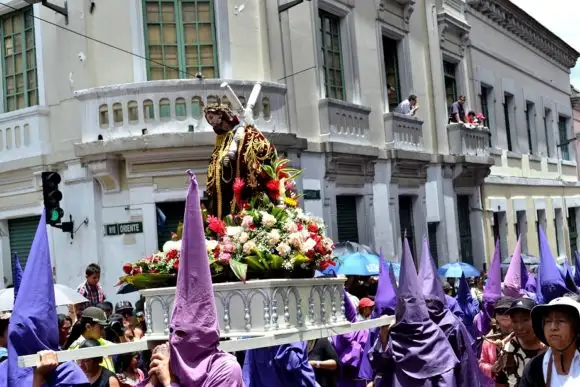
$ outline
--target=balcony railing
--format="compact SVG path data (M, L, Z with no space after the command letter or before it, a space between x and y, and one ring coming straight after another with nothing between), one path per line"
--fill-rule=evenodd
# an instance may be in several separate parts
M28 158L50 153L49 119L49 108L41 106L35 106L11 112L0 114L0 162L5 162Z
M419 152L424 151L422 121L412 116L403 115L398 113L391 112L383 115L384 121L385 138L388 148Z
M321 130L321 135L323 139L329 141L347 143L355 145L371 145L370 136L370 126L369 117L371 109L367 107L332 99L324 99L319 102L319 110Z
M486 157L490 156L489 140L491 135L489 129L484 127L470 127L460 123L453 123L447 125L449 145L450 154L455 155L469 156Z
M230 103L225 94L225 89L219 87L224 80L216 79L206 80L177 80L153 81L109 86L89 89L75 92L75 97L84 105L83 114L83 142L91 142L100 139L112 139L153 134L160 134L184 132L197 132L212 131L204 117L203 110L206 105L217 102ZM282 84L263 82L261 93L253 111L256 126L265 132L274 132L289 133L285 99L286 87ZM251 93L255 82L234 80L227 81L244 106Z

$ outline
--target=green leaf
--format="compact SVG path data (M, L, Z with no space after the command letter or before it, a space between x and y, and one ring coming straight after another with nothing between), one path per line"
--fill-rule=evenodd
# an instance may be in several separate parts
M236 277L243 282L245 282L247 277L247 270L248 266L247 265L236 260L230 260L229 265Z
M282 268L283 260L280 256L275 254L271 254L270 257L271 268L275 270L280 269Z
M308 257L302 254L297 254L295 258L295 266L302 265L300 264L306 263L309 261Z
M256 256L246 256L245 258L244 256L244 261L248 266L251 269L255 271L262 272L266 271L265 267L261 264L258 257Z

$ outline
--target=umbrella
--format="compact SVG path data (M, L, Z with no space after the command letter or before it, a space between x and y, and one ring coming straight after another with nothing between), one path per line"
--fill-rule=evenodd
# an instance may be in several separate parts
M138 288L132 284L128 283L123 283L119 288L117 292L117 294L127 294L139 291L139 288Z
M336 244L333 250L334 257L341 257L341 256L359 252L365 253L369 253L373 255L379 256L379 254L370 247L365 245L360 244L353 242L343 242Z
M393 266L393 270L396 278L399 278L400 272L400 264L395 262L388 262L388 265Z
M476 268L469 264L462 262L455 262L446 264L439 268L437 272L440 277L451 278L460 278L464 273L466 277L476 277L480 276L480 272Z
M77 291L64 285L58 284L54 284L54 288L55 296L56 306L71 305L87 302L89 301L77 292ZM14 300L14 288L4 289L5 290L0 291L0 312L9 311L13 310Z
M348 275L371 276L378 275L379 271L380 261L378 256L373 254L362 252L357 252L341 256L338 259L339 266L336 274Z

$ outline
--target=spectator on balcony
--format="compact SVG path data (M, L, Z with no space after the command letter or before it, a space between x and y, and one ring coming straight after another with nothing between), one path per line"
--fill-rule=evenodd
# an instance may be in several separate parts
M458 100L451 105L451 113L449 118L449 122L452 123L464 123L465 117L466 117L464 108L464 104L466 100L466 97L462 95L458 99Z
M476 113L473 111L469 111L466 116L465 121L466 123L473 124L478 124L479 122L476 117Z
M417 97L418 96L411 94L408 98L400 103L397 108L396 111L398 113L410 116L414 116L416 113L419 107L417 104Z
M393 85L387 84L387 96L389 96L396 93L396 89L392 86Z

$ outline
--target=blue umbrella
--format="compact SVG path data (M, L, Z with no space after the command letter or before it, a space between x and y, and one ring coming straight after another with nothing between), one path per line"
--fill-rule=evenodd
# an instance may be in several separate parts
M348 275L371 276L378 275L380 263L379 257L376 255L364 252L356 252L350 254L344 255L338 258L339 268L338 266L337 274Z
M393 270L396 278L399 278L400 274L400 264L395 262L388 262L388 266L389 265L393 266Z
M469 264L462 262L454 262L443 265L439 268L437 272L439 276L447 278L460 278L464 273L466 277L476 277L480 276L480 272L476 268Z

